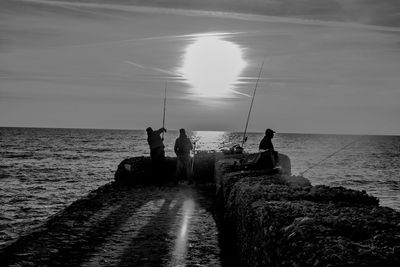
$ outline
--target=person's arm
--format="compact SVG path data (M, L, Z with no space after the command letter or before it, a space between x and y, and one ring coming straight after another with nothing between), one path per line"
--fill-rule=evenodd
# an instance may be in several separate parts
M192 149L193 151L193 146L191 141L189 137L188 139L188 143L191 151Z
M161 133L166 132L168 131L164 128L161 128L153 132L160 135Z
M174 151L176 155L177 154L178 148L178 139L176 139L174 147Z
M260 143L259 145L259 149L260 151L263 150L263 151L266 150L265 138L263 138Z
M273 145L272 140L269 140L268 149L272 151L273 152L275 152L274 146Z

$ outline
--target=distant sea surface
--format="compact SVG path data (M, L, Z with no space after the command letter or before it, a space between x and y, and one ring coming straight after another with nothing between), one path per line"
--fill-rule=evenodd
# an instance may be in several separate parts
M112 181L117 165L125 158L149 154L145 131L137 130L49 129L45 128L0 128L0 247L36 226L71 203L104 184ZM295 134L277 133L273 140L276 150L289 156L291 160L293 174L298 174L313 166L303 175L310 180L313 185L321 184L333 186L340 186L365 191L379 198L381 205L400 210L400 136L367 136L345 135ZM196 150L220 150L241 142L242 133L228 132L203 132L189 132L192 140L197 140ZM256 152L264 133L249 133L245 151ZM165 135L166 155L173 156L173 144L178 135L178 131L170 131Z

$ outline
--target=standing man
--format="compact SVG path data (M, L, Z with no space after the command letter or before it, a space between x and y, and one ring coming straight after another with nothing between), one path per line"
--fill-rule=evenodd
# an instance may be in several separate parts
M189 183L192 183L192 174L190 162L190 151L191 151L193 147L191 141L187 136L185 130L186 129L180 129L180 135L176 140L174 148L174 150L177 156L176 174L175 175L178 180L184 176L188 179ZM183 175L181 174L184 173Z
M160 135L164 132L168 131L164 128L160 128L159 130L155 131L150 127L149 126L146 130L148 136L147 140L150 148L150 153L152 161L157 164L162 163L165 161L165 154L163 140Z

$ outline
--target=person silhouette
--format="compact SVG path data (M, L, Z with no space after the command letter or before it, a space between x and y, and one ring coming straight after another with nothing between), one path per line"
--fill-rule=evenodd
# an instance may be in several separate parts
M155 131L150 127L149 126L146 130L147 134L147 139L150 149L150 155L153 162L157 164L162 163L165 161L165 154L163 140L160 135L164 132L168 131L164 128L159 128L161 129Z
M180 133L179 137L175 140L174 150L177 156L177 162L175 176L178 181L183 178L186 177L186 178L190 183L194 182L192 180L192 172L190 162L190 152L193 148L191 140L187 137L185 130L186 129L180 129Z
M261 158L264 158L263 162L267 162L267 159L270 158L268 165L271 167L275 167L275 166L279 159L278 157L278 153L274 148L272 141L275 131L274 131L270 129L266 129L265 134L259 145L259 149L262 155Z

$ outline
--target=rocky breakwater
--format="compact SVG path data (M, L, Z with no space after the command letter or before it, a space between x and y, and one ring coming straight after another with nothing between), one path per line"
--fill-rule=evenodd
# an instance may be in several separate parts
M165 162L161 165L154 165L149 157L142 156L140 157L134 157L125 159L119 164L115 173L115 181L119 184L129 185L146 184L158 184L167 182L176 182L175 174L176 166L176 157L166 157ZM214 183L213 176L214 178L214 166L216 155L216 153L207 151L198 151L192 160L193 166L192 165L194 182L203 184L208 183Z
M225 231L225 236L231 238L241 262L240 266L400 266L400 213L390 208L379 206L379 200L363 191L350 190L342 187L312 186L305 177L276 174L263 170L252 170L240 168L237 164L237 159L224 157L216 161L215 174L220 211Z

